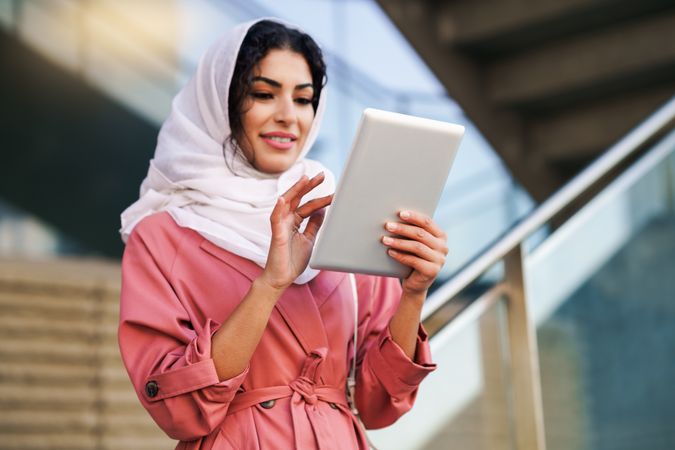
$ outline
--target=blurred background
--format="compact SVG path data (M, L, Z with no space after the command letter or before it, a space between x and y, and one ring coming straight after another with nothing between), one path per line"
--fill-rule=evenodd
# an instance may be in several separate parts
M235 24L258 17L277 16L298 24L320 43L327 59L329 99L324 126L310 155L340 174L363 108L372 107L462 124L468 128L435 217L447 232L451 251L424 316L440 367L422 387L416 408L394 426L371 434L380 448L559 449L675 449L675 365L675 249L673 105L667 102L675 95L675 4L665 0L547 0L524 2L517 0L285 0L0 0L0 321L0 449L174 448L138 403L118 356L116 337L120 257L119 214L135 200L173 96L187 82L207 45ZM514 308L520 297L527 309Z

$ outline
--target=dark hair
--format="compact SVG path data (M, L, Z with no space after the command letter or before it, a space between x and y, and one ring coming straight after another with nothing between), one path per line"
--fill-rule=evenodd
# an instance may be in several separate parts
M253 25L248 31L241 45L237 58L228 94L228 111L231 133L230 139L235 140L243 135L242 115L244 104L251 90L253 70L261 60L267 55L270 50L279 49L287 49L301 54L305 59L310 69L314 91L312 101L313 110L316 112L321 91L325 84L326 76L326 68L321 50L317 44L309 35L298 30L292 29L282 24L268 20L263 20Z

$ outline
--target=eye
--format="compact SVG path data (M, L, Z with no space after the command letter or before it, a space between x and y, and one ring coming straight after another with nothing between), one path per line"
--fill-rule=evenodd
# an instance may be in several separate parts
M264 100L268 99L272 99L273 97L271 93L263 92L253 92L250 94L253 98L258 99Z
M299 98L295 99L296 102L302 105L308 105L312 103L312 100L307 98Z

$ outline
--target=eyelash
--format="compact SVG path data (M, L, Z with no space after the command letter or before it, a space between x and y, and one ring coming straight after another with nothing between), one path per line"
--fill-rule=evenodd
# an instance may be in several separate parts
M259 92L254 92L250 94L253 98L260 100L268 100L273 98L273 95L271 93ZM308 105L312 103L312 100L307 98L299 97L301 98L296 98L295 101L302 105Z

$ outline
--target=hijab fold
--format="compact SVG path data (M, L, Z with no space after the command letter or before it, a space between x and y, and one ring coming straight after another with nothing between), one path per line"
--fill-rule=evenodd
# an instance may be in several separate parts
M288 190L303 175L311 177L324 170L326 178L322 184L304 197L303 202L333 193L336 185L332 173L319 162L304 158L316 139L325 109L326 96L325 87L321 92L315 116L298 159L288 170L280 174L269 174L257 171L235 147L232 140L228 114L228 97L231 80L240 46L250 27L261 20L272 20L294 29L298 27L274 18L262 18L236 26L216 41L200 59L196 73L173 100L170 115L161 127L154 156L149 165L148 173L140 188L140 198L122 213L120 234L125 244L134 227L145 217L166 210L180 226L192 229L216 245L265 267L271 239L270 215L278 197ZM294 282L303 285L320 273L308 267Z

